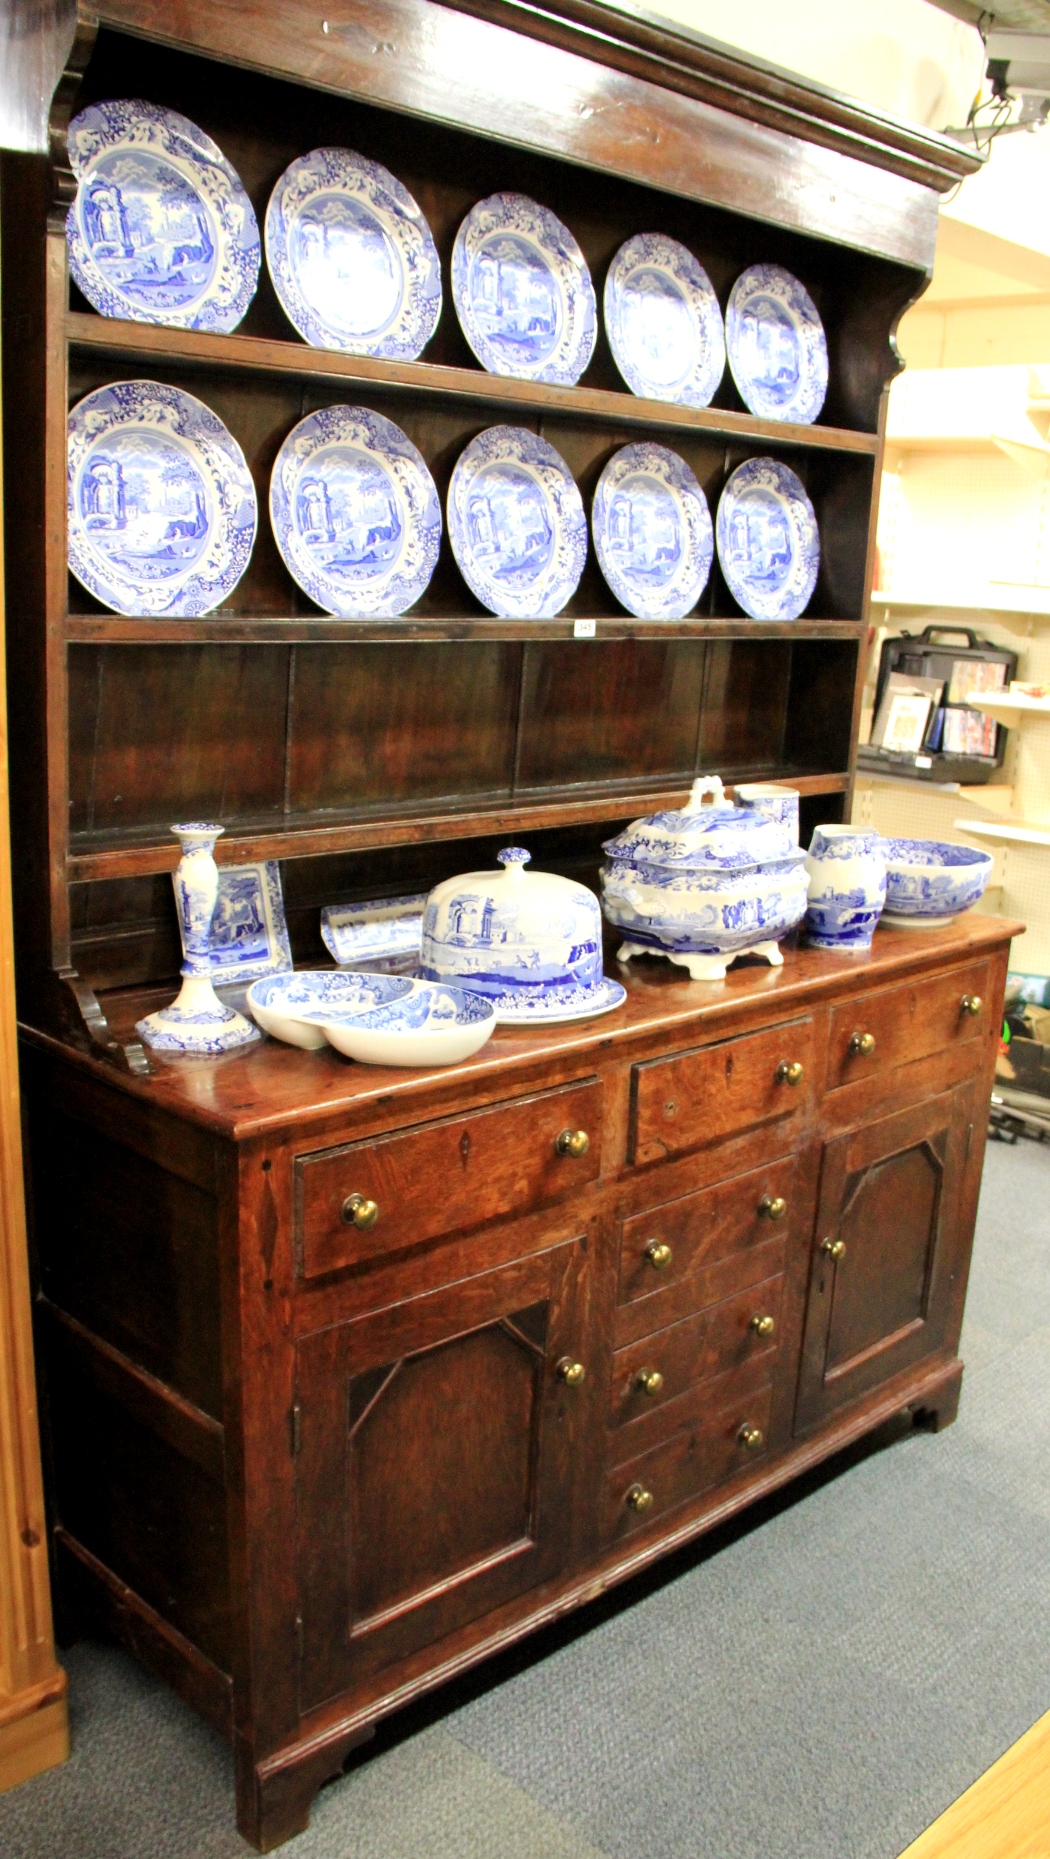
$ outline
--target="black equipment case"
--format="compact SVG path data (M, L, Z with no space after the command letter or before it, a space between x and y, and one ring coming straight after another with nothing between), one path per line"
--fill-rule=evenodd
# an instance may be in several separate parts
M969 628L928 625L920 635L904 634L884 640L881 652L874 711L876 719L892 671L909 677L943 679L945 688L941 706L932 711L921 750L916 753L888 750L870 745L858 749L858 771L863 772L894 773L934 783L984 784L1003 765L1008 730L996 724L994 754L954 754L941 749L946 709L967 709L972 707L951 701L952 683L964 683L967 666L1003 665L1002 691L1007 691L1017 672L1017 653L985 641ZM936 643L947 639L965 639L965 646Z

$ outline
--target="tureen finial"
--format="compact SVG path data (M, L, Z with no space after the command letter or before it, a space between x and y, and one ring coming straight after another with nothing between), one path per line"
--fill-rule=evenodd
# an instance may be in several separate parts
M525 864L531 861L531 854L523 848L517 847L505 847L497 853L497 860L505 869L509 875L520 875Z
M724 788L721 779L717 775L698 779L693 782L689 798L681 812L690 814L700 811L705 795L712 795L716 806L724 802Z

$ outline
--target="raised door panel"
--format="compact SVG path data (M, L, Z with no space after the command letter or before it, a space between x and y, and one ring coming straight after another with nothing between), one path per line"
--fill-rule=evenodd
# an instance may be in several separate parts
M971 1086L967 1084L912 1108L870 1122L829 1141L824 1150L796 1422L802 1430L946 1343L953 1284L964 1263L970 1236L961 1223L960 1190L971 1134Z
M572 1243L304 1339L297 1352L297 1457L299 1609L302 1652L300 1698L304 1711L488 1611L555 1572L568 1558L574 1493L579 1490L587 1390L564 1380L558 1364L581 1355L580 1291L587 1258L583 1244Z

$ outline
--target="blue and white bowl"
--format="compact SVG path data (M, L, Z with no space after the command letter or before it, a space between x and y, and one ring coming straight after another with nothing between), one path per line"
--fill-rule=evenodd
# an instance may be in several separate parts
M491 1036L498 1021L493 1003L476 994L453 986L416 982L410 995L325 1024L325 1037L333 1047L348 1057L363 1063L394 1066L422 1067L456 1064L477 1052Z
M837 824L816 827L805 862L808 875L809 902L805 920L805 938L812 947L848 953L862 952L870 948L873 934L887 897L887 875L878 834L858 830L851 825Z
M820 537L815 511L799 478L788 466L770 457L748 459L731 474L723 489L716 517L716 542L720 565L730 592L747 615L757 620L794 620L804 612L815 589L820 563Z
M986 890L994 860L990 853L958 844L899 838L882 838L879 845L886 864L887 882L886 903L882 921L904 927L938 927L974 905Z
M828 381L828 350L820 316L802 283L784 268L771 264L756 264L737 278L729 297L726 316L726 340L731 373L744 402L752 413L763 418L812 424L823 407Z
M269 1035L307 1050L320 1049L326 1042L325 1027L336 1021L397 1002L412 993L416 984L408 977L324 970L285 973L256 981L247 991L247 1004L256 1023Z
M498 426L482 431L464 450L453 469L447 499L449 536L458 566L472 592L496 616L510 618L550 618L561 612L580 582L587 554L587 523L579 490L564 460L547 441L525 428Z
M591 359L597 335L596 300L587 263L572 233L549 209L518 193L500 193L476 203L459 227L452 254L452 291L457 314L466 339L483 367L490 373L563 385L575 385Z
M622 447L607 463L596 487L592 508L592 531L599 563L608 586L628 612L640 618L678 620L691 613L707 583L714 552L713 528L705 494L690 468L673 450L647 441Z
M627 240L614 257L605 281L604 306L606 332L617 368L633 394L687 406L707 407L722 379L726 356L724 324L717 296L705 270L683 244L661 233L641 233Z

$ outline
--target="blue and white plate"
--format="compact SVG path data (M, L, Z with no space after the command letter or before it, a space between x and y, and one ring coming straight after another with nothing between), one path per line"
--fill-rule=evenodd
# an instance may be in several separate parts
M544 618L556 616L572 596L583 572L587 549L587 525L580 493L563 459L549 443L523 427L497 426L480 433L462 453L453 471L447 498L449 533L455 558L468 585L487 608L501 618Z
M247 1003L251 1014L260 1027L271 1036L307 1050L317 1050L327 1043L323 1028L335 1021L393 1003L411 994L417 985L411 978L321 970L281 974L256 981L248 988Z
M440 502L423 457L402 430L386 417L360 407L330 406L307 416L287 436L275 460L270 485L270 518L280 553L297 584L324 610L341 616L393 617L404 613L426 590L438 558L442 529Z
M469 345L485 369L494 374L566 385L576 384L591 359L597 335L596 301L588 266L572 233L549 210L522 194L499 193L477 203L459 227L452 254L452 288L457 315Z
M120 614L198 616L213 610L229 596L247 566L256 534L257 504L253 481L240 447L217 416L198 399L170 385L140 380L115 383L91 392L72 409L68 422L68 560L74 576L97 598Z
M279 862L275 860L240 866L218 867L218 895L209 930L210 977L214 986L244 984L293 969L290 942L284 911Z
M584 1020L610 1012L621 1005L626 998L626 989L617 981L604 977L594 985L553 991L545 995L527 989L506 991L491 998L499 1025L561 1024Z
M738 277L729 296L726 317L726 334L730 371L743 400L753 414L770 419L812 424L822 409L828 384L828 353L824 329L819 315L805 287L789 272L777 265L758 263Z
M109 101L90 105L72 120L68 134L69 159L79 187L66 221L70 267L75 283L102 315L150 323L228 333L240 323L255 293L260 265L260 239L254 210L237 174L210 137L178 112L140 101Z
M720 383L726 361L725 330L717 296L705 270L684 245L664 234L637 234L620 247L608 271L604 292L605 327L616 366L635 395L697 407L707 407Z
M440 262L429 227L412 195L385 167L345 148L320 148L293 161L274 186L265 216L266 261L279 300L294 328L311 346L397 360L417 359L432 336L442 308Z
M642 441L617 450L604 469L595 491L592 509L592 530L599 563L606 582L628 612L640 618L678 620L691 613L708 581L714 550L713 529L705 494L688 465L670 449Z
M798 476L784 464L771 458L750 459L735 470L725 484L717 511L716 538L719 561L729 590L747 615L758 620L793 620L803 613L813 593L820 565L820 540L815 511Z

